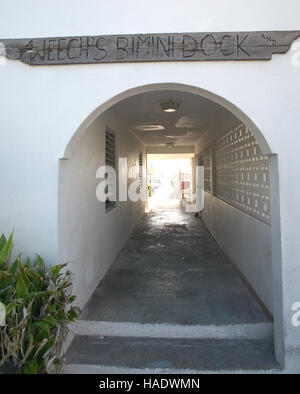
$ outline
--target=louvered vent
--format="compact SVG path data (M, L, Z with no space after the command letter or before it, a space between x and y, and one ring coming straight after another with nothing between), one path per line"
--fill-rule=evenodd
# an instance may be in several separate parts
M142 189L143 179L143 154L141 151L139 154L139 161L138 159L139 163L139 187L140 191Z
M105 162L106 166L113 168L116 172L116 142L115 133L111 130L107 128L105 134ZM116 206L116 201L114 201L116 194L116 185L114 179L110 179L106 188L107 198L105 204L106 211L110 210ZM106 173L106 179L108 176Z

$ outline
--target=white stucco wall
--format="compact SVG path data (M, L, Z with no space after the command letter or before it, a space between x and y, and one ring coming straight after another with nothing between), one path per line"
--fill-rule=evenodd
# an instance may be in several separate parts
M98 107L122 92L143 85L169 82L193 86L204 89L222 97L237 107L253 121L266 139L272 152L278 154L280 202L281 208L279 222L281 229L282 264L276 265L274 272L276 286L283 291L277 293L283 304L276 302L276 307L284 318L280 323L283 334L286 359L295 365L295 360L300 360L300 328L291 325L292 304L300 300L300 234L298 230L300 184L297 180L300 172L299 141L300 83L300 67L293 66L294 51L290 51L285 55L275 55L271 62L181 62L30 67L19 62L7 61L6 66L0 68L1 141L0 146L1 189L0 230L8 233L15 227L16 243L26 256L38 251L50 263L57 262L58 190L58 161L74 133L88 116ZM153 0L149 3L135 0L102 2L95 0L53 0L49 1L29 0L2 0L0 6L0 38L73 35L166 32L274 30L299 30L300 4L298 0L250 0L245 3L238 0L187 1Z
M221 169L217 170L216 165L216 147L219 140L231 130L235 129L240 122L236 120L229 125L221 121L218 128L215 133L210 132L202 136L195 148L198 157L203 157L210 149L210 168L211 192L204 192L204 208L202 213L202 217L209 230L231 261L239 270L269 312L273 315L273 280L272 257L272 236L271 225L264 222L245 210L240 209L230 204L230 200L226 202L222 200L217 191L223 187ZM227 147L233 155L238 148L238 145ZM269 170L268 179L272 178L277 176L276 172ZM228 170L232 177L237 175L228 165ZM260 185L260 189L255 192L263 192L264 185ZM276 192L270 190L270 200ZM248 174L256 172L253 167ZM234 165L234 161L230 164ZM229 175L227 179L231 179Z
M73 262L69 267L75 274L74 291L77 296L77 304L84 305L128 238L144 211L144 203L140 201L136 202L129 201L117 202L117 206L108 212L105 211L105 203L100 201L96 197L96 188L103 179L96 179L96 172L99 167L105 165L105 131L107 126L116 133L117 158L128 158L128 168L138 165L138 153L144 151L144 147L117 117L109 110L94 121L77 142L73 148L69 159L60 160L59 195L59 261L64 262ZM128 178L128 185L136 180L128 177L128 170L123 166L119 166L118 171L122 178ZM146 164L144 154L144 170Z
M273 312L273 294L272 271L271 246L271 227L238 209L215 197L205 191L205 202L202 216L209 230L215 238L224 249L231 260L238 268L264 304L271 313Z

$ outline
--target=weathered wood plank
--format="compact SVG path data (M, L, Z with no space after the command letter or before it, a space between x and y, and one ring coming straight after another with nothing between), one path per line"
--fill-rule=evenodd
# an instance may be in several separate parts
M89 36L19 39L6 39L0 40L5 45L7 58L18 60L33 65L83 64L88 63L109 63L167 61L207 61L236 60L271 60L273 53L286 53L294 40L300 36L300 31L280 31L276 32L249 32L195 33L153 34L131 35Z

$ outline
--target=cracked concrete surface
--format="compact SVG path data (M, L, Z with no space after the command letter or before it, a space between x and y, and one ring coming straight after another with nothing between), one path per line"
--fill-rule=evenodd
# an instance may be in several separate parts
M84 310L82 319L86 320L114 322L161 323L188 325L218 325L254 323L263 323L269 321L262 308L245 284L238 271L234 268L208 231L202 221L190 213L186 213L179 209L159 209L154 212L146 213L128 241L97 288Z

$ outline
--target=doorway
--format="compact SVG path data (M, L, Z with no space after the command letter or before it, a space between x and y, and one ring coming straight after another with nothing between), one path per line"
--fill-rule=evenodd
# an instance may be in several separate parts
M147 176L148 206L148 210L160 208L178 208L183 206L185 202L190 202L192 198L193 188L193 181L192 160L195 156L195 154L167 154L163 155L147 154Z

